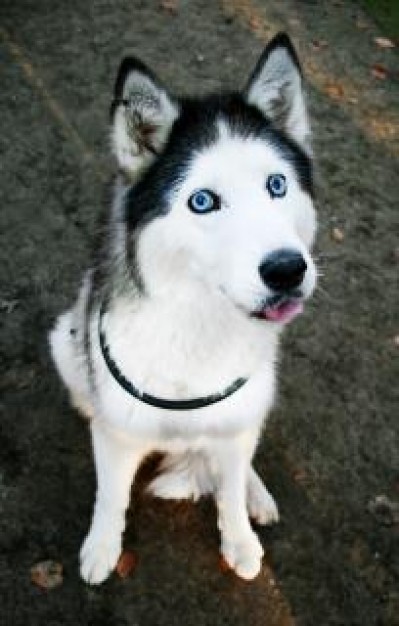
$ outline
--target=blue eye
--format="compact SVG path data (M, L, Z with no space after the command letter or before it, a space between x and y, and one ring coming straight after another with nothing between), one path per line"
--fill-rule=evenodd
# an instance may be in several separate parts
M267 180L267 188L271 198L280 198L286 195L287 189L286 177L282 174L271 174Z
M206 213L220 209L220 198L213 192L209 190L204 189L196 192L191 195L188 201L189 208L196 213Z

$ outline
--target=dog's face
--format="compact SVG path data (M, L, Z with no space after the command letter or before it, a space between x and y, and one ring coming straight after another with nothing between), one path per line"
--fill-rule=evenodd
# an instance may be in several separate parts
M212 289L220 291L246 313L279 322L287 322L302 310L302 301L310 296L315 286L316 272L310 253L316 226L315 214L312 202L312 178L309 130L302 87L302 79L295 53L287 37L281 34L271 42L263 54L243 93L200 100L180 101L173 99L140 62L130 59L124 61L119 72L113 109L113 146L120 164L132 182L126 197L126 218L131 240L135 240L137 260L145 288L149 294L166 289L172 296L179 280L199 279Z

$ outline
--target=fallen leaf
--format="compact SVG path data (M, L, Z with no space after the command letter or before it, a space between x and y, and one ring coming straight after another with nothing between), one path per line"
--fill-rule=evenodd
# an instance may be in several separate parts
M249 22L249 24L250 28L257 29L260 27L261 27L261 20L259 16L251 16Z
M331 98L339 100L343 98L344 94L344 89L342 85L338 83L330 83L326 85L325 90L326 92Z
M395 138L398 134L399 129L396 123L389 120L385 120L380 118L369 118L368 122L369 126L369 131L372 136L381 139L390 139Z
M137 558L135 554L131 551L125 550L120 556L115 569L120 578L124 578L128 577L137 566Z
M338 243L341 243L344 239L344 233L340 228L336 227L334 227L331 232L331 236L334 241Z
M51 560L46 560L41 562L40 562L31 567L30 573L32 582L41 588L49 590L57 587L61 585L63 581L63 567L61 563Z
M379 64L374 64L371 69L371 73L373 77L382 80L386 79L388 74L388 71L383 65Z
M178 10L178 0L161 0L160 3L160 7L167 12L171 13L172 14L176 14Z
M298 469L294 471L293 477L294 481L300 484L302 484L306 483L309 477L308 478L308 473L303 469Z
M219 569L224 573L231 571L231 567L230 566L222 555L220 555L219 562Z
M314 51L318 51L327 47L328 47L328 42L325 40L313 40L311 43L311 45Z
M394 48L396 47L394 42L390 39L385 37L375 37L374 40L375 44L379 47L385 49L389 49Z

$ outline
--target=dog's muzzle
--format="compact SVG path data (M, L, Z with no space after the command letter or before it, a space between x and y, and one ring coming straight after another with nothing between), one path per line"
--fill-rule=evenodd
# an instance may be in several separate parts
M300 288L302 284L307 268L307 264L302 254L298 250L282 248L273 252L265 258L259 267L259 272L262 282L274 293L263 304L263 305L255 314L257 317L275 322L287 323L293 319L303 311L303 295Z

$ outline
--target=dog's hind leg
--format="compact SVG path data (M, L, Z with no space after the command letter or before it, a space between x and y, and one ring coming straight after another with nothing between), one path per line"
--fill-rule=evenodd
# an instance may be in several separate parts
M249 516L256 522L261 525L267 525L278 521L279 519L278 509L275 500L269 492L252 466L251 466L249 470L247 489L247 505Z
M141 461L149 450L141 446L135 447L131 440L120 437L93 421L91 427L93 442L93 446L97 477L97 490L95 506L90 530L83 544L80 555L81 567L81 575L86 582L96 584L103 582L114 568L121 552L122 542L122 536L125 526L125 513L129 503L130 489L134 476Z

